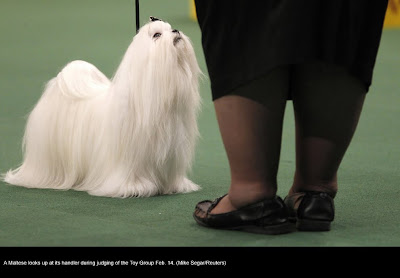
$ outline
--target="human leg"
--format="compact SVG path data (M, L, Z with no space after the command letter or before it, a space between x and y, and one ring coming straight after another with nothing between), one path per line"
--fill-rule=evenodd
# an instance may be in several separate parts
M334 197L337 191L337 173L342 160L352 139L358 123L365 96L365 88L361 81L352 76L343 68L336 66L318 63L297 66L293 79L293 101L296 129L296 170L293 185L289 193L305 191L323 191Z
M216 99L214 103L219 126L229 163L231 180L228 194L213 201L206 200L198 203L193 216L199 224L209 227L225 229L241 230L254 233L279 234L293 231L294 225L288 221L287 208L280 197L276 196L277 186L277 175L280 153L283 119L287 99L289 80L289 67L282 67L272 71L266 76L235 90L232 94Z
M272 72L265 77L254 81L247 85L236 90L232 94L220 98L214 101L214 105L221 134L230 167L231 183L227 196L213 209L212 213L221 213L236 209L264 198L275 196L277 189L277 175L280 153L283 118L285 109L288 89L288 69L283 67Z
M333 199L338 191L338 177L337 172L354 134L358 123L365 97L365 87L362 82L352 76L343 68L336 66L319 63L296 65L293 76L293 101L296 130L296 169L293 184L285 201L289 209L291 219L297 219L297 229L307 231L328 231L334 218L335 211Z

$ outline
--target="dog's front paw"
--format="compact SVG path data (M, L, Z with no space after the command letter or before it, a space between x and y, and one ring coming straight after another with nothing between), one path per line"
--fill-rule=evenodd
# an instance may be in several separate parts
M187 178L183 178L178 182L177 182L175 186L172 189L171 194L176 193L187 193L200 190L202 188Z

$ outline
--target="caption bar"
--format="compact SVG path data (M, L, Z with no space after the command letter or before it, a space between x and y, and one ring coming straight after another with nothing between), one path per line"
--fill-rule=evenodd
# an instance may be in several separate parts
M82 260L78 261L74 260L37 260L29 261L7 260L3 260L3 266L44 266L42 267L51 266L92 266L96 267L119 266L130 266L134 267L145 266L207 266L225 266L227 265L226 261L204 260L178 260L174 261L154 260L91 260Z

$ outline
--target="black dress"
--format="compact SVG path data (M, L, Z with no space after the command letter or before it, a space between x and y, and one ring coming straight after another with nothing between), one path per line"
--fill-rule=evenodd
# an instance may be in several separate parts
M308 62L317 60L344 66L353 74L364 82L367 92L371 84L372 76L382 32L383 24L388 0L260 0L256 1L248 0L196 0L196 9L199 25L202 32L202 44L212 88L213 99L229 94L234 89L265 74L276 66Z

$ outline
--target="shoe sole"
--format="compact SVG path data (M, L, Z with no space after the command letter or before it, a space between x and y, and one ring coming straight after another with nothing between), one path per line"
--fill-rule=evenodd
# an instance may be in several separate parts
M229 230L245 232L259 234L263 234L274 235L290 233L296 231L296 226L294 223L288 222L282 224L270 226L264 226L248 225L233 227L213 227L205 225L201 222L199 221L195 218L196 222L200 225L204 227L217 229L222 230Z
M330 221L323 221L311 220L303 219L297 221L296 226L299 231L330 231L331 223Z
M227 228L227 229L232 230L246 232L258 234L263 234L274 235L290 233L296 231L296 226L292 223L287 223L279 225L269 226L264 227L256 226L250 225L252 226L243 226L231 228Z
M329 221L309 220L310 219L291 219L292 223L295 223L297 230L302 231L330 231L331 229L331 222Z

